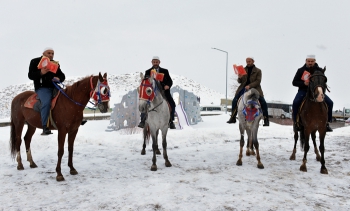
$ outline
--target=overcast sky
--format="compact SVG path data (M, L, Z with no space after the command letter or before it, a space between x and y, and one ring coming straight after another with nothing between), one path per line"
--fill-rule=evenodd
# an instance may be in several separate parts
M155 54L160 57L162 67L169 69L170 73L185 76L225 94L226 64L226 54L210 48L215 47L228 52L228 85L232 84L233 64L245 64L245 57L250 56L255 57L255 63L263 72L262 86L266 100L280 100L292 103L297 90L291 83L297 69L303 65L307 54L315 54L319 65L328 67L326 73L331 91L329 95L335 104L334 110L350 105L350 98L345 92L350 86L350 71L347 65L350 56L350 16L348 12L350 1L303 0L289 1L285 0L243 1L208 1L204 0L178 1L92 1L88 0L68 1L38 1L0 0L0 67L1 71L0 84L1 89L13 84L20 84L28 82L27 74L30 60L41 55L44 47L54 47L56 60L60 61L61 67L66 76L82 76L106 72L110 74L121 74L146 70L151 67L151 59ZM232 94L228 86L228 95Z

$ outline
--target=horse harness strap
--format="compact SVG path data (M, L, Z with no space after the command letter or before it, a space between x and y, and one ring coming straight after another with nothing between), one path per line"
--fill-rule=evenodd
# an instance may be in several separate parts
M160 106L163 102L165 100L161 100L163 101L156 106L150 110L147 111L149 112L153 111L157 112L155 109Z

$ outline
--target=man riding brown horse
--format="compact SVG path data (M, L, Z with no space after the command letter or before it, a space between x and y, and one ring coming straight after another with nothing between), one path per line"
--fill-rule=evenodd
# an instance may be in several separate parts
M293 118L294 126L297 131L300 131L300 128L297 123L297 114L302 103L307 93L307 89L309 84L309 80L303 80L303 75L304 71L306 71L312 75L315 71L319 71L324 72L324 70L318 66L316 62L315 55L307 55L305 65L298 69L292 82L293 86L295 86L299 88L297 93L293 101L293 107L292 105L293 114ZM324 100L328 107L328 113L327 132L331 132L333 131L329 124L332 120L332 116L333 102L326 94Z
M50 61L55 62L53 59L54 55L54 50L51 48L45 48L42 56L32 59L30 63L28 75L29 79L34 81L34 86L35 90L41 102L41 108L40 110L42 123L43 131L41 135L47 135L52 134L51 130L47 126L50 110L51 104L51 100L53 95L54 85L51 81L63 82L65 79L65 74L61 71L60 66L56 61L58 67L56 73L52 72L47 66L49 65L43 66L40 70L38 66L41 61L43 57L48 57Z

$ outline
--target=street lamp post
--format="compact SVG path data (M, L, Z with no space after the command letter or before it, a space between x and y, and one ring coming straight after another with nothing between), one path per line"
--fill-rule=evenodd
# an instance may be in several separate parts
M225 114L227 114L227 79L228 71L227 73L228 63L228 52L220 49L215 48L211 48L225 53L226 53L226 100L225 104L226 102L226 107Z

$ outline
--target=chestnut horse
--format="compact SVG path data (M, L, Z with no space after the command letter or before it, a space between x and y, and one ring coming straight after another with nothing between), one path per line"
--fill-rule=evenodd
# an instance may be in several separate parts
M99 75L87 77L64 89L60 89L61 93L58 97L55 107L51 110L51 114L57 128L56 128L51 125L48 127L52 130L58 130L58 160L56 168L57 175L55 180L63 182L64 178L61 172L61 162L64 151L64 147L66 135L68 133L68 148L69 154L68 165L70 168L70 174L73 175L79 174L73 166L73 151L75 138L83 118L83 111L90 98L94 99L97 106L102 113L108 112L110 93L106 73L102 76L100 72ZM11 127L10 138L11 156L16 159L18 163L17 170L24 170L21 158L20 150L22 139L22 131L25 123L27 123L27 131L24 137L25 145L27 156L31 168L36 168L37 166L33 160L30 146L32 137L36 130L36 128L42 128L40 113L32 109L24 107L24 104L29 97L35 92L32 91L26 91L19 94L12 100L11 109Z
M327 116L328 108L324 101L325 93L327 86L326 84L327 80L326 76L324 74L325 69L322 71L317 71L312 75L311 75L307 93L305 98L306 98L304 103L299 110L300 110L299 115L300 120L299 121L301 129L300 134L301 138L300 142L301 150L304 150L304 155L302 164L300 167L300 171L307 172L306 161L307 163L307 154L310 148L309 141L310 133L314 144L316 156L316 159L321 162L321 168L320 172L323 174L329 174L325 166L324 151L324 141L326 133ZM298 131L294 127L294 136L295 142L293 152L289 160L295 160L296 146L298 139ZM321 155L320 159L317 149L315 140L317 131L319 132L319 136L320 144L319 148Z

